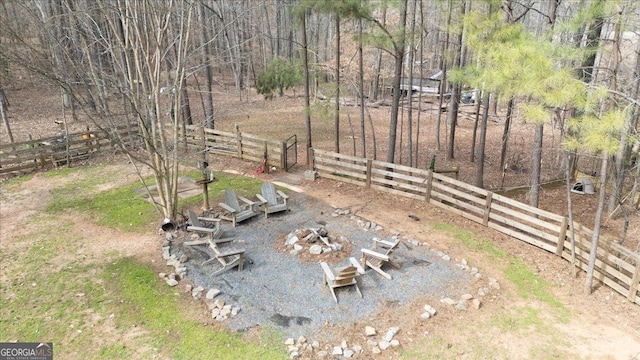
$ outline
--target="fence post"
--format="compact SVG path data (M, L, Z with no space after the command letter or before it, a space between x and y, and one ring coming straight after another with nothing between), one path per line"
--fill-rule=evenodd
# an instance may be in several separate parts
M241 134L239 129L239 125L236 123L234 126L236 131L236 135L237 151L237 155L239 159L242 159L242 139Z
M427 174L426 183L425 201L430 202L431 193L433 178L433 170L431 169L429 169Z
M562 257L562 254L566 237L566 232L567 230L568 220L566 216L562 221L558 238L558 243L556 249L556 255Z
M372 168L372 160L370 159L366 159L366 188L370 188L371 186Z
M639 283L640 279L640 255L636 260L636 266L634 274L631 281L629 289L629 293L627 295L627 299L632 302L635 302L635 298Z
M484 226L488 226L489 218L491 210L492 198L493 194L492 192L488 192L486 199L485 205L485 209L483 219L483 224Z
M314 170L314 159L315 157L314 150L313 148L309 148L308 155L309 159L308 157L309 170Z
M287 171L287 145L285 141L282 141L281 146L280 165L281 169L285 171Z
M269 157L268 152L268 148L267 141L265 141L264 144L263 154L264 172L268 174L270 170Z
M204 154L206 154L207 150L207 143L205 127L203 126L201 127L202 145Z

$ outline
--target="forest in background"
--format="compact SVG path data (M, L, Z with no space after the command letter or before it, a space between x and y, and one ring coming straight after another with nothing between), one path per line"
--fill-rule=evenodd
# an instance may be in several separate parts
M455 158L456 130L461 99L472 93L476 101L473 149L477 186L483 187L487 122L491 114L504 114L500 169L506 169L510 131L514 117L534 124L529 203L538 206L544 130L550 128L561 130L556 168L570 182L580 155L599 158L598 180L605 185L600 187L592 252L595 256L601 217L616 211L623 215L637 210L640 172L638 128L640 71L640 5L632 0L471 1L467 0L435 1L288 0L186 1L88 1L52 0L27 2L3 1L0 17L0 108L7 140L13 142L3 88L10 88L21 72L40 77L60 89L66 119L86 119L106 130L126 121L138 124L146 152L129 152L132 159L152 167L160 194L159 211L169 219L176 216L180 129L188 123L211 128L216 126L216 101L211 87L231 81L239 98L246 98L251 87L270 99L295 86L304 88L305 149L313 146L311 105L321 100L332 103L336 152L348 151L340 141L340 122L344 120L344 103L349 100L359 105L357 156L367 156L368 142L376 141L366 131L369 104L390 106L388 138L376 140L386 143L386 161L415 166L423 91L407 97L402 84L432 84L427 77L441 70L435 97L439 111L436 126L436 151L444 158ZM406 116L407 130L397 133L399 115ZM392 94L389 101L384 100L384 92ZM447 128L442 140L440 127Z

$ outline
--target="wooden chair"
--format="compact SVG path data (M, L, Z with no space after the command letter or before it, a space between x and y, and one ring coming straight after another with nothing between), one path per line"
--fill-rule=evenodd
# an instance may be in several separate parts
M240 272L243 268L245 260L245 249L230 249L226 251L220 251L216 242L212 240L209 241L209 247L214 251L214 256L210 259L203 262L202 266L212 262L217 261L221 264L222 267L214 272L211 276L215 276L235 267L237 267Z
M223 232L220 225L221 220L217 218L203 217L198 217L193 210L189 210L189 221L191 225L187 226L186 230L197 233L200 237L207 236L212 240L217 243L229 242L234 239L231 237L223 237ZM196 245L209 243L205 240L193 240L185 242L186 245Z
M226 220L232 221L233 227L235 227L237 223L250 218L258 214L259 212L257 208L261 203L249 200L241 196L237 196L234 190L230 189L226 189L224 195L225 203L219 203L219 205L225 212L219 217ZM243 204L241 207L238 199L242 200Z
M390 280L393 278L386 272L381 268L387 263L398 270L401 266L391 259L391 254L399 247L400 240L398 239L394 242L383 240L373 239L374 243L373 250L365 249L361 249L362 255L361 261L365 270L369 267L376 271L384 277ZM376 251L379 247L381 251Z
M338 303L337 297L335 292L335 288L354 285L361 298L363 297L357 283L356 277L364 273L364 269L360 265L356 259L352 257L350 259L350 265L346 267L336 268L334 273L329 266L325 262L321 262L320 264L323 270L323 278L324 284L328 286L333 296L336 303Z
M269 214L277 212L285 211L289 210L287 202L289 196L279 190L276 190L273 184L269 182L263 182L261 188L261 194L256 194L257 198L262 202L261 207L264 210L265 218L267 218Z

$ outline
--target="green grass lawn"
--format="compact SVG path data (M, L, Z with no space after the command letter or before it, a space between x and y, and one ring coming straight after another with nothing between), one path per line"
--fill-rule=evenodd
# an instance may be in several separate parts
M117 172L89 167L51 171L43 175L49 178L65 177L61 184L51 190L51 201L44 206L45 211L32 215L25 223L19 236L4 240L16 246L3 246L0 261L3 265L3 277L0 283L0 341L39 341L54 342L54 357L61 359L140 359L159 358L182 359L283 359L287 357L279 335L267 330L255 341L244 341L239 334L204 324L206 313L189 304L190 296L178 293L158 278L152 264L114 254L105 254L101 259L92 259L85 256L73 256L78 241L71 230L76 224L68 219L68 215L86 214L99 225L131 233L155 231L158 215L151 204L134 192L142 187L138 182L107 190L103 186L117 177ZM216 199L223 187L232 187L244 193L258 190L261 184L255 180L223 174L211 189L211 199ZM3 184L5 191L19 191L30 176ZM188 199L186 203L197 203L199 199Z

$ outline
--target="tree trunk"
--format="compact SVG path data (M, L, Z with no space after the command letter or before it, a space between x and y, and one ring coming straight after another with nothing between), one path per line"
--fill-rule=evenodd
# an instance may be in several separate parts
M601 161L600 178L600 185L598 201L595 218L590 250L588 267L587 267L585 283L585 294L590 296L593 286L593 277L597 253L601 225L601 221L605 205L606 185L608 161L608 155L604 154Z
M510 127L512 119L513 110L515 105L515 97L511 97L508 104L506 117L503 131L501 147L500 171L505 172L507 151L508 149L508 143L510 132Z
M572 266L572 273L575 278L577 274L575 244L575 230L573 220L573 211L571 193L572 186L571 181L571 176L570 169L566 168L565 173L567 205L567 209L570 241L570 245L571 257L570 262ZM569 163L570 159L567 159L567 163ZM561 241L565 241L562 238Z
M637 112L637 106L633 106L633 110L630 116L626 116L623 132L620 138L620 142L614 163L615 167L615 171L612 175L614 179L612 186L607 212L611 217L618 205L623 206L622 198L624 182L626 174L625 164L630 152L630 148L628 140L630 134L635 130L638 119L634 116ZM609 87L617 91L615 81L618 71L618 64L619 66L618 55L620 50L619 46L620 26L617 22L614 40L614 50L612 53L613 60L612 62L613 70L612 80ZM634 71L634 78L636 80L631 94L632 98L638 99L640 82L640 52L638 52L636 59L636 65ZM638 42L637 50L640 51L640 42Z
M6 110L6 109L8 102L5 97L3 88L1 82L0 84L0 116L2 119L2 121L7 132L7 133L10 143L14 143L14 139L12 134L10 125L7 117Z
M449 134L447 151L446 155L447 159L454 159L455 137L459 106L459 102L461 91L461 84L457 81L453 83L452 88L448 114L447 115L447 122L449 126ZM454 59L452 67L455 70L461 66L462 48L463 25L461 25L459 31L461 32L455 36L454 53ZM466 7L463 5L462 16L464 16Z
M309 160L309 152L312 146L311 135L310 99L309 78L308 47L306 29L306 23L307 11L305 10L301 16L301 36L303 55L304 90L305 94L304 99L305 108L304 112L306 132L306 164L309 168L312 165Z
M440 134L442 114L442 108L445 94L448 88L447 78L448 70L448 63L446 57L447 52L450 45L449 40L450 35L449 30L451 26L451 20L453 9L453 1L449 1L448 4L447 19L446 23L445 40L442 45L442 51L443 55L441 58L441 68L443 72L443 77L440 83L439 92L438 116L437 118L435 135L436 147L436 152L439 152L441 148Z
M534 207L538 207L540 186L540 185L542 154L543 136L544 124L536 124L534 139L533 150L532 164L531 179L530 197L529 201L530 205Z
M207 19L204 9L204 5L201 1L198 7L201 23L199 29L200 40L202 51L202 63L204 66L204 111L204 126L210 129L214 129L214 112L212 92L212 77L210 52Z
M334 150L336 153L340 153L340 15L336 13L335 16L336 45L335 54L336 62L335 75L336 87L334 115L334 125L335 139Z
M485 147L488 120L489 106L490 92L485 90L482 102L483 104L483 110L481 130L480 143L478 149L478 161L476 165L476 178L475 184L477 187L484 188L483 178L484 178Z
M415 37L414 35L415 31L417 0L413 0L413 10L411 13L412 20L411 21L411 27L409 41L409 55L408 59L409 75L409 87L407 93L408 98L407 121L407 145L408 153L407 162L408 166L413 167L414 163L413 158L413 118L412 114L413 102L413 87L414 73L413 69L414 57L414 41Z
M380 80L381 75L382 59L383 52L382 49L378 49L376 59L376 65L372 88L373 89L373 93L372 97L374 101L377 101L379 96ZM387 11L386 7L387 6L383 7L382 20L382 26L386 26L386 15Z
M360 125L361 147L362 157L366 158L366 144L365 121L365 107L364 84L364 74L362 37L363 31L363 24L362 19L359 19L359 23L358 30L359 34L358 45L358 55L359 71L358 78L360 97Z
M394 79L393 86L393 94L391 110L389 132L388 151L386 161L394 164L397 134L397 128L401 91L400 87L401 81L405 47L405 31L407 12L407 6L408 0L405 0L402 6L399 25L401 29L399 37L394 49L395 53Z
M480 117L480 112L482 103L481 98L480 96L477 96L475 107L475 113L473 130L472 135L471 145L470 158L470 162L475 162L476 141L477 135L478 124Z

